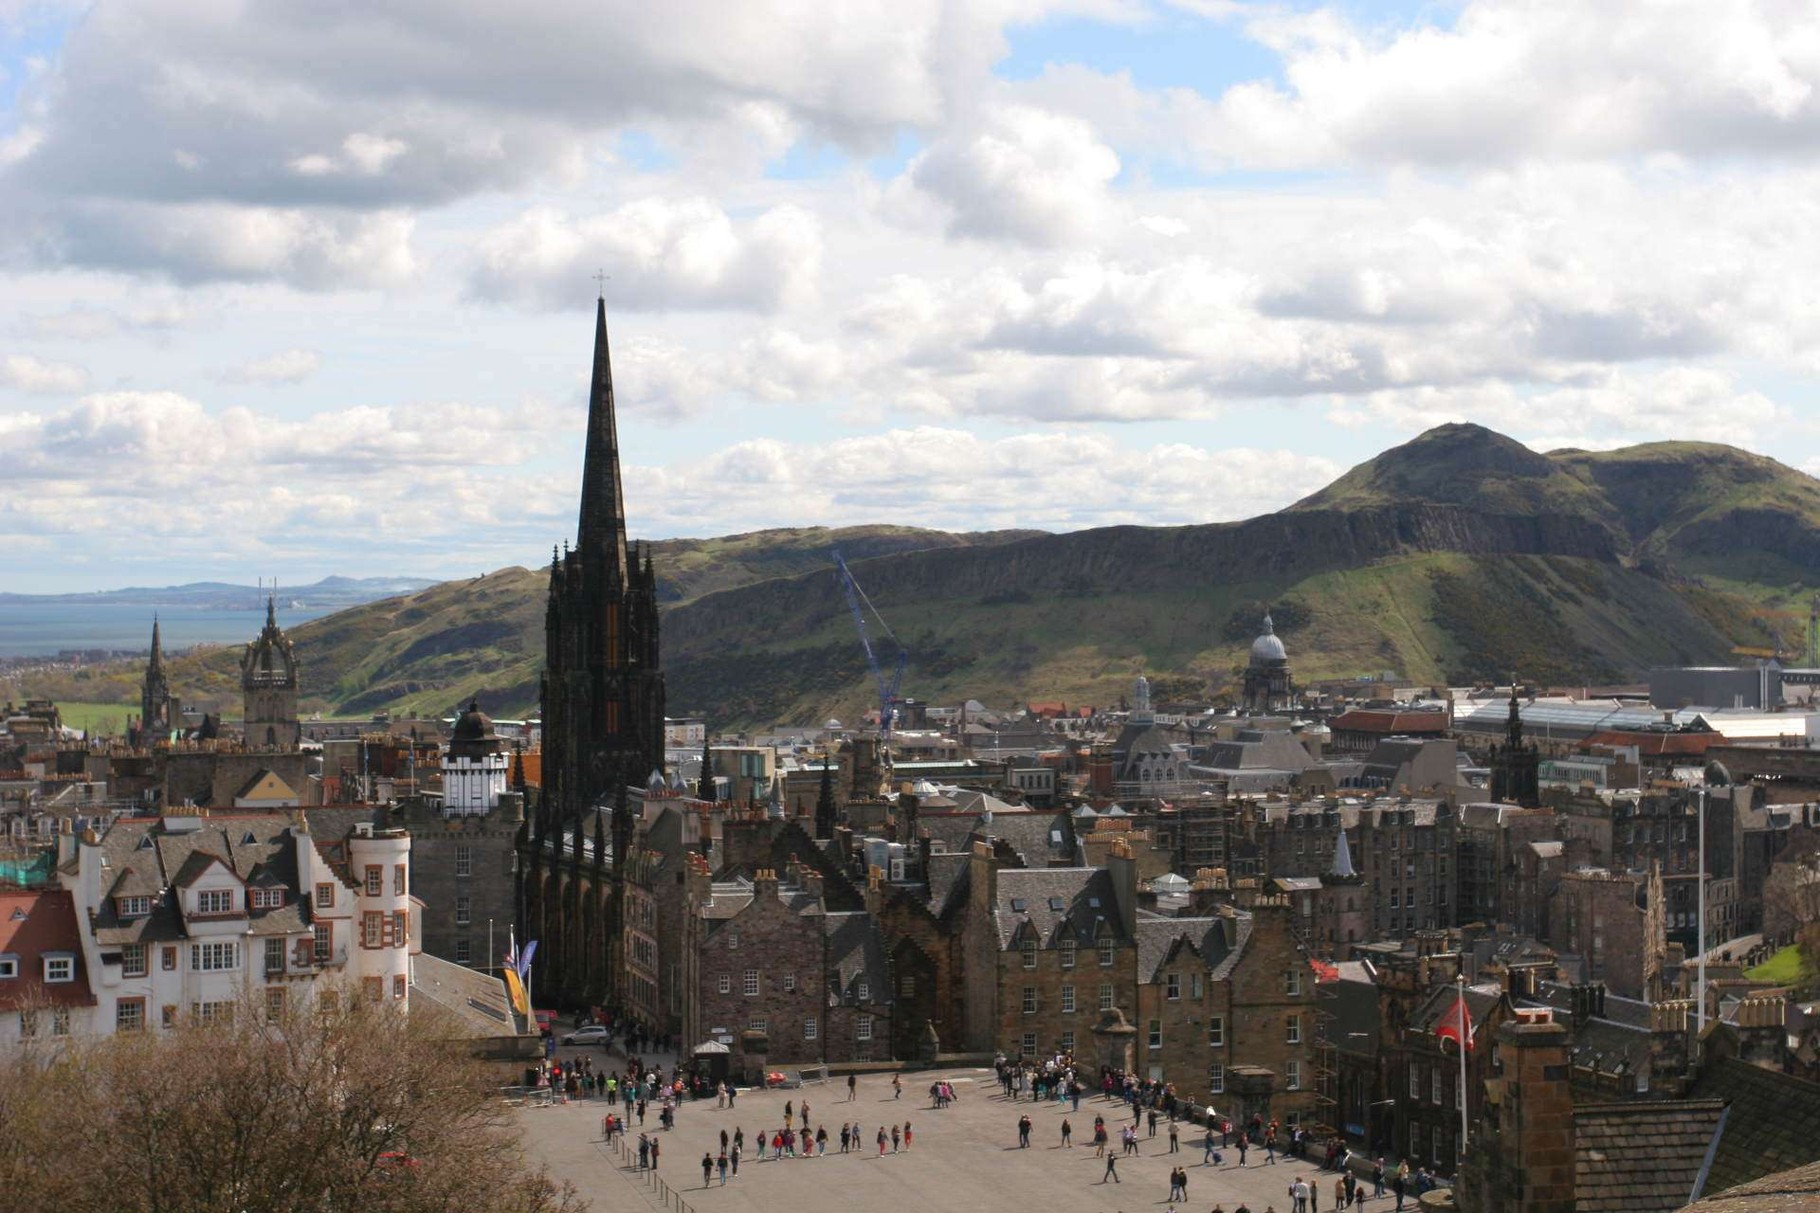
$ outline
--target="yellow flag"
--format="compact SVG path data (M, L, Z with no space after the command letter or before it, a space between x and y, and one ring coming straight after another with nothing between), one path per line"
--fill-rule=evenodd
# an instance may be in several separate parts
M529 1017L530 1009L527 995L517 973L509 967L503 969L503 975L507 985L512 1004L519 1014Z

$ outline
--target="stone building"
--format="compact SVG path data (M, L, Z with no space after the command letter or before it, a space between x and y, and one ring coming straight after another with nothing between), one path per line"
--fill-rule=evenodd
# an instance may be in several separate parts
M1415 932L1451 926L1455 924L1457 815L1448 800L1397 798L1362 802L1349 799L1301 802L1267 801L1250 805L1240 814L1241 828L1259 851L1262 871L1272 877L1316 877L1332 870L1341 831L1349 832L1351 863L1369 895L1369 930L1371 938L1399 938Z
M1540 752L1534 743L1525 740L1521 718L1517 690L1514 681L1509 702L1505 739L1502 745L1493 744L1490 751L1491 781L1491 796L1493 800L1513 803L1528 807L1535 807L1541 804L1539 777Z
M243 736L250 749L297 751L303 735L298 712L298 668L292 641L278 625L275 613L275 596L268 596L267 618L260 635L246 646L241 662L241 682L244 700Z
M419 897L422 951L455 964L492 971L500 965L510 936L524 942L527 937L516 917L517 839L525 819L523 792L503 792L486 813L447 813L446 802L426 797L398 801L385 810L387 825L407 830L412 838L413 890Z
M1316 975L1296 938L1289 897L1249 890L1242 892L1244 906L1222 905L1211 916L1178 918L1144 917L1137 921L1136 1062L1139 1073L1175 1083L1179 1095L1207 1103L1238 1125L1255 1114L1290 1126L1315 1117L1317 1095L1316 1045L1319 1028L1316 1006Z
M558 999L574 1003L618 1001L623 973L624 861L632 849L633 820L626 792L665 766L664 683L661 669L656 579L649 551L628 546L604 298L598 301L576 547L561 556L553 551L546 618L546 659L540 695L543 709L542 790L526 840L520 899L526 932L541 940L542 972ZM611 807L608 847L595 846L595 859L610 858L603 880L582 871L583 821L599 804Z
M1107 868L998 869L989 910L997 935L995 1014L992 1048L1026 1058L1090 1048L1089 1030L1103 1012L1117 1008L1134 1018L1137 957L1135 930L1137 907L1136 861L1127 847L1118 846L1109 855Z
M1426 1166L1448 1175L1455 1172L1460 1148L1461 1048L1456 1038L1442 1032L1459 1030L1461 993L1456 985L1446 984L1435 986L1403 1017L1383 1057L1390 1097L1394 1099L1393 1132L1394 1151L1415 1166ZM1470 1124L1481 1112L1484 1079L1492 1072L1494 1050L1487 1046L1499 1026L1514 1015L1507 994L1495 984L1465 986L1464 998L1473 1046L1465 1051L1465 1096Z
M1552 898L1545 942L1561 953L1582 956L1587 980L1604 982L1612 993L1624 998L1654 1001L1664 996L1663 984L1667 941L1664 916L1666 905L1659 868L1653 867L1649 874L1617 873L1602 869L1583 869L1564 873Z
M1275 634L1273 620L1267 612L1263 619L1261 634L1253 641L1242 683L1242 707L1249 713L1269 713L1288 709L1293 704L1293 688L1286 651L1280 638Z
M1515 849L1526 842L1554 840L1559 826L1554 812L1504 804L1473 803L1460 806L1457 834L1456 886L1457 890L1456 912L1459 923L1479 922L1491 924L1507 921L1503 901L1504 875L1515 866Z

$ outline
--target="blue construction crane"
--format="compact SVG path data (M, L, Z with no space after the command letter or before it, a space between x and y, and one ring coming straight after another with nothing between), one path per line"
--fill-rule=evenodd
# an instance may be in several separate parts
M899 690L907 659L907 651L860 587L837 548L832 554L872 674L878 687L879 701L879 735L881 742L889 740L900 697ZM887 679L874 648L868 629L866 614L868 610L881 632L897 647L894 669Z

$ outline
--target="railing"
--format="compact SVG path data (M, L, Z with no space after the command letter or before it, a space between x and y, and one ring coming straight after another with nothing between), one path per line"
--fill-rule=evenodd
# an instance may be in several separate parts
M620 1170L632 1182L644 1184L664 1209L674 1209L678 1213L695 1213L693 1206L683 1200L680 1194L658 1175L654 1168L643 1168L639 1166L636 1148L628 1144L624 1129L609 1142L612 1151L622 1163Z

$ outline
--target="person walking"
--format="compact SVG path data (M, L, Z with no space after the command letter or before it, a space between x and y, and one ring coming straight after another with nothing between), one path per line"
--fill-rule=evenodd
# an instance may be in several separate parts
M1032 1121L1028 1115L1022 1115L1017 1122L1018 1144L1020 1148L1028 1148L1030 1135L1032 1127Z
M1106 1165L1101 1182L1102 1185L1111 1182L1123 1182L1119 1179L1116 1169L1117 1155L1109 1153L1106 1157Z
M1061 1143L1063 1148L1071 1148L1072 1145L1071 1136L1072 1131L1070 1121L1065 1117L1061 1124L1060 1134L1061 1138Z
M1148 1111L1147 1118L1148 1130L1147 1134L1150 1138L1156 1136L1156 1128L1158 1120L1158 1111L1153 1107Z
M657 1170L659 1165L660 1143L654 1135L650 1140L650 1166L653 1171Z
M901 1075L894 1072L892 1080L893 1099L901 1099L902 1085Z
M840 1153L845 1154L849 1152L851 1133L848 1123L844 1122L840 1125L839 1142Z
M1381 1155L1375 1160L1372 1171L1372 1179L1374 1187L1373 1198L1382 1198L1385 1194L1385 1179L1386 1173L1383 1159Z
M1210 1124L1206 1132L1203 1143L1203 1166L1212 1163L1217 1163L1218 1159L1213 1136L1213 1129Z
M1236 1145L1238 1153L1238 1162L1241 1169L1247 1165L1246 1159L1248 1150L1248 1140L1246 1135L1241 1133L1237 1139Z
M729 1160L727 1153L724 1148L717 1158L717 1164L720 1186L725 1186L728 1178Z
M847 1081L848 1097L848 1101L852 1102L856 1100L857 1074L849 1074Z
M704 1189L710 1185L711 1176L713 1168L713 1159L709 1153L704 1152L701 1164L703 1175L703 1185Z
M877 1135L877 1139L878 1157L883 1157L888 1138L884 1127L880 1125Z
M913 1139L911 1121L905 1120L903 1127L903 1148L907 1153L911 1148Z
M1178 1125L1173 1120L1168 1124L1169 1153L1179 1153Z
M892 1154L899 1152L901 1140L901 1132L898 1126L894 1124L891 1128L890 1132L892 1145Z

